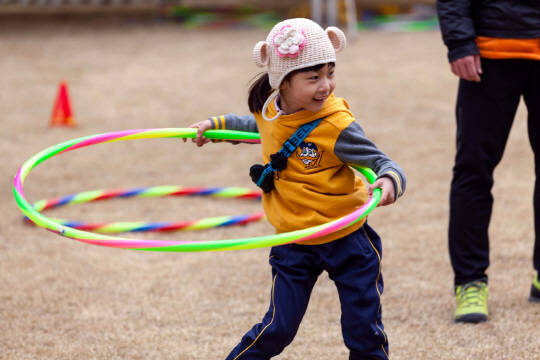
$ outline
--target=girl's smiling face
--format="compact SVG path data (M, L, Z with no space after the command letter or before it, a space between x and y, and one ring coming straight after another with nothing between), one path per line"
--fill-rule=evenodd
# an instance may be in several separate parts
M325 101L334 90L336 85L334 76L335 66L333 63L329 63L317 70L302 71L294 73L289 79L285 79L280 86L280 94L279 107L287 114L291 114L305 109L314 112L322 110Z

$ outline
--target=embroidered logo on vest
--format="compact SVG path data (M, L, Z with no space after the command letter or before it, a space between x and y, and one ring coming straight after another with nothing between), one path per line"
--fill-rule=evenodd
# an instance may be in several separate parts
M320 164L324 150L319 152L317 146L313 143L309 142L309 143L302 142L298 147L298 149L296 153L296 157L304 163L305 167L305 171L308 170L320 167Z

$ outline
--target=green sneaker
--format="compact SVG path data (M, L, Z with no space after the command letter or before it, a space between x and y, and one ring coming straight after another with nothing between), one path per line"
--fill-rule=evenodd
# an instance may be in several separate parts
M454 322L467 323L475 323L487 321L488 313L487 303L488 293L488 287L486 282L482 281L474 281L463 285L457 286L455 290L457 305L454 315Z
M533 302L540 303L540 283L538 279L538 274L536 274L532 284L531 289L529 300L529 302Z

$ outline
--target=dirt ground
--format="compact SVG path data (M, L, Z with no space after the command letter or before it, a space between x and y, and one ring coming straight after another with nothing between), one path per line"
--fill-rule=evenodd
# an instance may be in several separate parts
M0 27L0 276L0 359L222 359L268 309L271 280L267 249L206 253L156 253L118 250L87 245L24 224L11 190L13 176L27 159L49 146L78 137L114 131L143 128L186 127L209 116L230 113L247 114L246 83L260 71L251 61L252 46L266 37L267 30L187 30L176 24L124 22L106 23L27 23L2 20ZM375 210L368 220L383 238L383 321L389 337L391 359L537 359L540 353L540 306L526 302L534 272L531 262L534 237L532 217L533 158L527 138L526 111L521 104L502 164L496 169L495 205L491 229L490 322L479 325L453 325L452 275L446 244L449 187L454 150L456 79L450 72L439 33L363 33L338 56L338 83L336 95L347 99L355 116L373 141L405 170L408 180L407 192L395 205ZM259 145L212 144L200 149L174 138L117 142L91 147L55 157L36 167L24 182L28 201L90 190L164 185L253 187L247 175L249 166L259 161ZM69 206L47 212L50 216L89 221L176 221L260 211L260 202L177 197L152 199L135 198ZM339 302L334 284L323 274L315 288L310 305L295 341L277 359L345 359L349 356L341 338ZM272 234L272 227L264 222L241 227L195 232L152 235L162 239L225 239ZM73 129L47 127L59 80L67 80L78 126Z

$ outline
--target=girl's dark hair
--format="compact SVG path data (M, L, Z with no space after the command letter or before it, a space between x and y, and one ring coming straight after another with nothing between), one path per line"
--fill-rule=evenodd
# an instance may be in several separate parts
M272 88L269 82L269 76L267 72L260 73L249 82L253 82L249 89L248 104L249 109L251 113L261 112L264 104L272 92Z
M248 106L251 113L257 113L262 111L264 104L272 92L272 88L269 82L269 76L267 72L264 72L253 78L250 82L253 82L248 91ZM317 71L327 64L319 64L312 66L303 68L292 71L286 75L283 81L287 81L296 74L302 72ZM330 62L328 66L335 66L335 62Z

